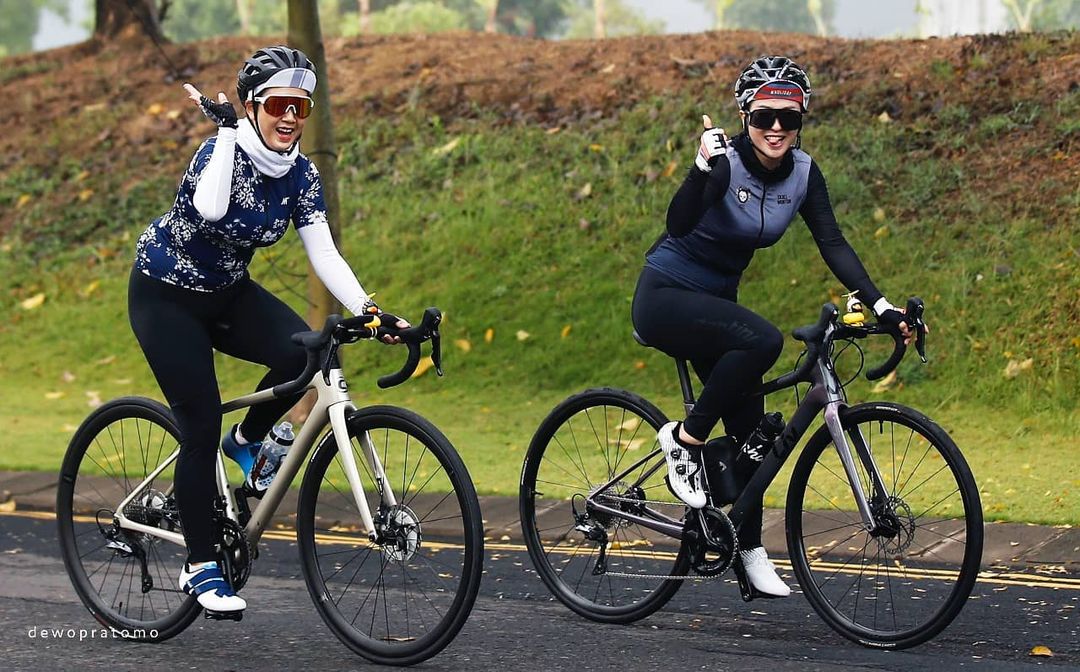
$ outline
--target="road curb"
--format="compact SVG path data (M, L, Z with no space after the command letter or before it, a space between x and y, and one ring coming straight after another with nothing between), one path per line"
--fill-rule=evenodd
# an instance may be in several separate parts
M1027 567L1041 572L1076 576L1080 575L1080 528L1069 526L1049 526L1024 523L992 522L985 524L983 567ZM22 472L0 471L0 512L33 510L55 511L57 475L43 472ZM517 498L501 496L481 496L480 500L486 539L496 542L520 542L522 538ZM782 551L786 546L783 510L767 509L764 516L763 543L767 548ZM288 525L294 523L297 491L293 489L286 495L273 522Z

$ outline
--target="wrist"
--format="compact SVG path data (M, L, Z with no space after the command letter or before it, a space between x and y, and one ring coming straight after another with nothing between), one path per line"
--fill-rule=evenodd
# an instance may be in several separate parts
M224 140L229 140L236 141L238 129L234 126L218 126L217 138Z
M875 315L880 317L885 312L889 310L898 310L883 296L873 304L872 309Z
M695 159L695 168L702 174L708 175L711 172L712 168L705 157L699 152Z

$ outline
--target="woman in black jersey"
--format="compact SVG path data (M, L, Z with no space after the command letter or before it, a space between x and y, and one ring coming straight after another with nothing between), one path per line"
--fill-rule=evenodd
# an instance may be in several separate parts
M705 128L695 163L669 205L666 232L649 251L635 293L632 312L635 329L646 342L672 356L689 360L704 386L694 407L683 422L671 422L660 429L658 439L668 462L670 487L689 507L702 508L706 502L701 483L701 449L717 422L722 420L727 433L742 445L764 416L764 397L754 393L784 347L782 333L765 319L737 303L737 285L755 250L776 244L797 214L802 215L829 269L885 322L897 324L906 337L911 335L901 312L890 304L876 287L837 225L822 173L810 156L798 148L803 117L812 92L806 73L788 58L773 56L756 59L743 70L734 86L744 130L729 143L722 129L714 129L708 116L703 118ZM754 591L766 597L785 597L791 589L780 579L761 544L761 506L757 507L739 531L740 557Z

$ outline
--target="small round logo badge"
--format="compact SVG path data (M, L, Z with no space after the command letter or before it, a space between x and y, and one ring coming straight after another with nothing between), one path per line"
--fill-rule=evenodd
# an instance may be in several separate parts
M744 187L740 187L737 191L737 198L740 203L745 203L749 200L750 194L749 190Z

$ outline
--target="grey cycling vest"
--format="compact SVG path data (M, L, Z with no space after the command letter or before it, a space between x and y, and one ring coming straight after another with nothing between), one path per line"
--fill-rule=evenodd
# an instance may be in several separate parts
M802 206L806 196L811 157L801 150L793 149L794 168L785 179L767 184L749 172L737 151L732 148L725 155L730 165L730 181L726 194L704 213L700 221L687 235L676 238L668 236L647 256L647 265L692 288L715 294L725 294L733 292L743 271L752 259L755 250L768 247L778 242Z

